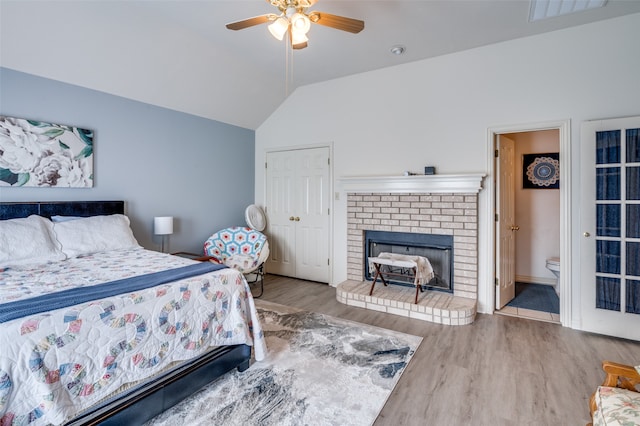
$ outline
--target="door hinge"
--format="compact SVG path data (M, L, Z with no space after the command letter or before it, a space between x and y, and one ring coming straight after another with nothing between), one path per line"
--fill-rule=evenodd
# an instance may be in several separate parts
M495 221L498 222L499 220L499 215L497 214L495 214Z
M327 159L327 164L330 165L330 158Z
M328 215L330 215L330 210L328 207Z
M327 259L327 264L329 267L330 263L330 259Z
M265 162L265 169L267 169L267 162Z
M498 286L499 286L499 279L497 278L495 278L495 285Z
M495 158L498 158L499 156L499 151L500 150L496 149L494 154Z

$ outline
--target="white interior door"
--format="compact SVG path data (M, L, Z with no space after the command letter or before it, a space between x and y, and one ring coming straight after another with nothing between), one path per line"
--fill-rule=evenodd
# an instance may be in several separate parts
M580 261L581 265L580 292L581 329L588 331L631 339L640 340L640 117L586 122L581 127L581 251Z
M267 232L270 239L271 253L266 270L271 273L322 282L329 282L329 178L329 147L273 152L267 154L267 165L266 178L267 182L266 203L269 226Z
M328 245L329 227L329 148L315 148L297 151L296 164L296 193L295 197L297 202L296 215L296 250L295 254L296 266L296 277L303 279L324 282L329 282L329 249Z
M504 135L497 135L498 157L496 163L498 180L496 186L497 219L496 224L496 274L497 278L496 289L496 309L501 309L515 297L515 233L518 228L515 221L515 142Z
M270 249L270 255L266 264L267 272L280 275L295 276L295 222L289 219L293 217L295 205L293 200L295 177L295 151L284 151L280 152L267 153L266 187L266 209L268 220L268 227L267 232Z

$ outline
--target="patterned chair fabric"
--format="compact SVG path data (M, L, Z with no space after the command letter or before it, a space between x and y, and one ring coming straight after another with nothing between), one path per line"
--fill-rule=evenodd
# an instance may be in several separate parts
M599 386L594 397L597 405L597 409L593 414L593 426L607 426L617 425L621 426L636 425L640 425L640 393L615 387Z
M265 235L258 231L248 227L236 227L238 226L224 229L212 235L204 244L204 250L205 254L214 258L217 262L238 270L244 274L248 274L254 271L268 258L269 252L269 248L267 239Z

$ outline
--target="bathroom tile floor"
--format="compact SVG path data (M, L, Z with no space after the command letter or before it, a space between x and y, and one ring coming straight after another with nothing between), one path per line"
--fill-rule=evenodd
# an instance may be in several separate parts
M500 310L494 311L499 314L555 323L560 323L559 308L559 300L552 287L545 285L530 283L516 282L516 287L515 298Z

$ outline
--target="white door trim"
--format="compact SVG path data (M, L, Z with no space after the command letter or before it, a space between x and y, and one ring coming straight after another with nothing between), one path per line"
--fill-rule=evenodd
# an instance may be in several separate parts
M572 267L571 244L572 240L571 219L571 196L572 192L571 177L571 149L570 120L561 120L529 124L489 127L487 133L487 163L488 177L486 181L487 207L485 227L486 243L485 247L486 253L491 253L490 258L492 265L487 268L484 281L487 287L485 291L479 292L480 301L486 308L486 313L493 313L495 309L495 212L495 167L494 156L496 135L507 133L516 133L555 129L559 129L560 161L560 256L562 263L560 274L560 320L562 325L574 328L572 323Z
M329 233L328 238L330 263L328 273L328 285L335 287L334 278L334 249L333 245L334 237L334 214L335 210L334 201L334 142L328 142L326 143L310 144L276 147L272 147L265 149L263 159L266 164L267 153L296 150L300 150L318 148L328 148L329 152L329 199L328 201L330 210L329 221ZM263 194L262 207L266 206L267 190L267 172L266 167L263 167ZM267 219L268 221L268 212Z

